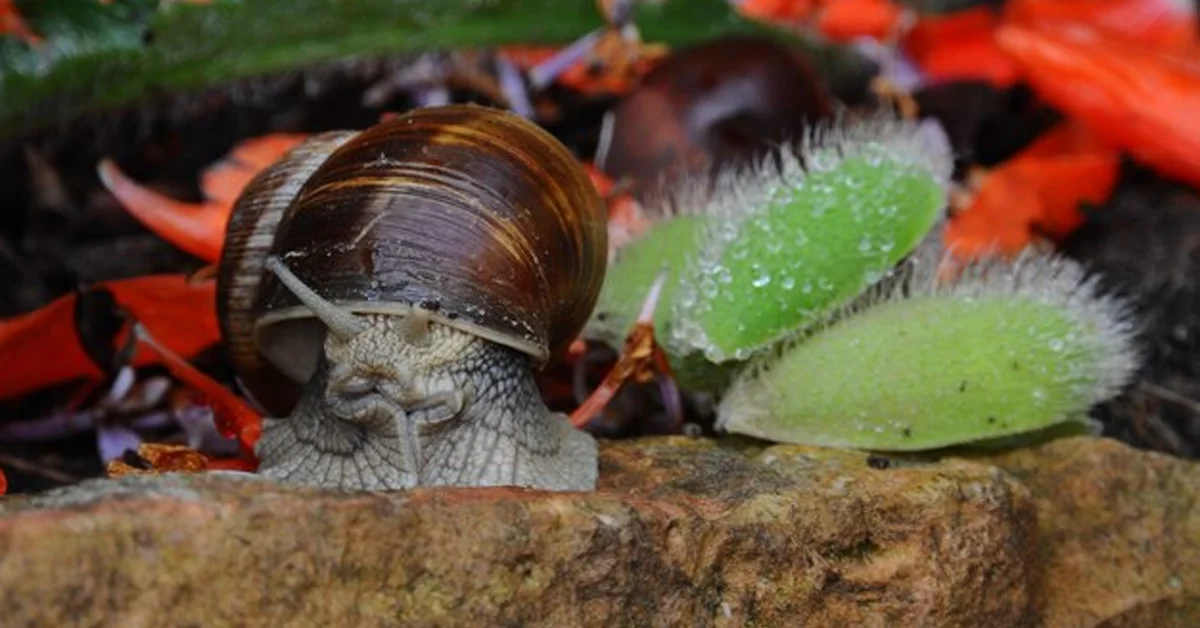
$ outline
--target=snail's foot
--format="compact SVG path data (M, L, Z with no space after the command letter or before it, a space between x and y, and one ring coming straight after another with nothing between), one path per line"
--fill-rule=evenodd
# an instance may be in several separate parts
M287 419L266 419L256 450L262 474L285 481L364 490L402 489L424 486L514 486L550 490L593 490L598 467L596 443L590 435L574 429L563 415L550 412L540 397L529 358L521 352L439 323L425 323L420 332L400 317L367 317L367 328L348 342L326 345L326 352L295 411Z

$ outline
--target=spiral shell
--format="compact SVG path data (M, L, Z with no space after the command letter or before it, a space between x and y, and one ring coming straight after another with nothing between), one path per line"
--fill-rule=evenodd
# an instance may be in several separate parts
M326 134L302 145L253 181L235 206L218 282L222 328L244 387L271 412L293 403L275 392L310 378L320 353L322 334L310 310L261 266L267 254L278 255L297 277L328 301L355 313L405 314L416 306L432 313L432 319L529 354L538 368L575 338L593 309L605 274L607 249L606 210L589 178L566 147L538 125L507 111L472 105L451 105L414 110L356 134ZM270 365L279 371L269 375L259 374Z
M259 174L247 184L236 202L228 223L217 276L217 316L224 345L244 390L261 406L274 414L286 413L299 397L301 386L268 363L255 341L255 303L263 275L264 262L283 213L306 180L331 152L356 135L353 131L337 131L312 136Z

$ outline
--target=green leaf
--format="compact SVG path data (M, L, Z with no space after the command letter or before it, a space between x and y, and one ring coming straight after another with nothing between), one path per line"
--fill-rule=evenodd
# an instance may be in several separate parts
M654 282L662 272L668 273L659 296L660 307L656 309L654 319L656 334L663 335L669 333L671 307L679 284L680 275L701 242L700 238L703 232L703 217L684 215L662 220L636 240L620 248L607 272L588 331L588 336L619 348L633 326Z
M1076 264L1061 259L1026 257L1010 268L998 265L972 269L948 287L935 284L933 263L907 286L917 294L903 296L900 291L876 305L840 321L741 374L721 403L719 425L729 431L779 442L885 450L923 450L1014 436L1080 420L1093 405L1116 394L1133 375L1138 363L1128 311L1122 303L1099 295Z
M655 333L672 361L680 384L708 388L726 381L727 368L714 368L727 362L732 366L794 334L864 291L913 250L941 216L952 159L947 147L923 137L921 127L884 114L870 119L817 128L798 148L784 149L764 162L782 164L724 173L713 193L702 183L684 186L670 197L668 215L639 239L621 249L609 269L590 332L618 348L632 326L651 285L663 268L671 269L655 317Z
M95 0L26 0L15 3L33 30L46 39L43 47L29 47L14 36L0 39L0 133L32 129L82 114L116 108L150 96L222 85L243 79L356 57L513 44L566 44L603 25L595 0L293 0L286 2L243 0L215 0L208 6L137 0L114 0L108 5ZM645 39L680 46L721 35L756 33L784 37L781 32L740 18L724 0L637 4L636 21ZM848 66L848 50L793 40L811 52L827 68Z
M828 170L811 170L793 183L785 179L773 188L768 201L739 222L722 247L718 240L709 246L719 247L688 286L697 288L681 300L682 314L696 332L692 340L713 362L742 359L815 320L858 295L912 251L938 220L945 203L944 180L936 173L893 152L891 147L881 143L877 154L838 159Z
M683 278L674 307L673 344L703 353L711 362L742 361L774 345L856 297L912 252L943 214L952 159L947 145L928 141L921 126L881 114L873 118L818 127L798 150L778 153L779 167L764 165L748 173L734 172L700 213L709 217L707 233L695 261Z

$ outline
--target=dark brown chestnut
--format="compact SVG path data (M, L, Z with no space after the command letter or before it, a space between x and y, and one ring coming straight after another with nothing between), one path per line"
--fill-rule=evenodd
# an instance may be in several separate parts
M643 192L685 174L711 170L766 154L775 143L797 137L807 125L833 115L830 91L804 52L787 44L765 37L738 36L718 39L675 51L658 63L614 109L604 131L596 161L598 167L614 179L630 178L636 190Z

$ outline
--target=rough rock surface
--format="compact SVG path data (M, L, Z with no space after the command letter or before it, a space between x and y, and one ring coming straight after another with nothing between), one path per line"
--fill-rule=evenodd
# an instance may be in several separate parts
M835 450L671 438L605 444L599 491L588 494L557 494L509 489L447 489L377 494L322 492L218 475L139 477L94 482L53 494L0 500L0 598L4 626L534 625L539 626L1195 626L1200 602L1200 465L1082 436L992 457L957 457L930 464Z
M1135 450L1108 439L1077 438L1031 450L1019 450L987 461L1005 469L1029 488L1038 514L1037 581L1032 588L1039 614L1047 626L1200 627L1200 464L1163 455Z

